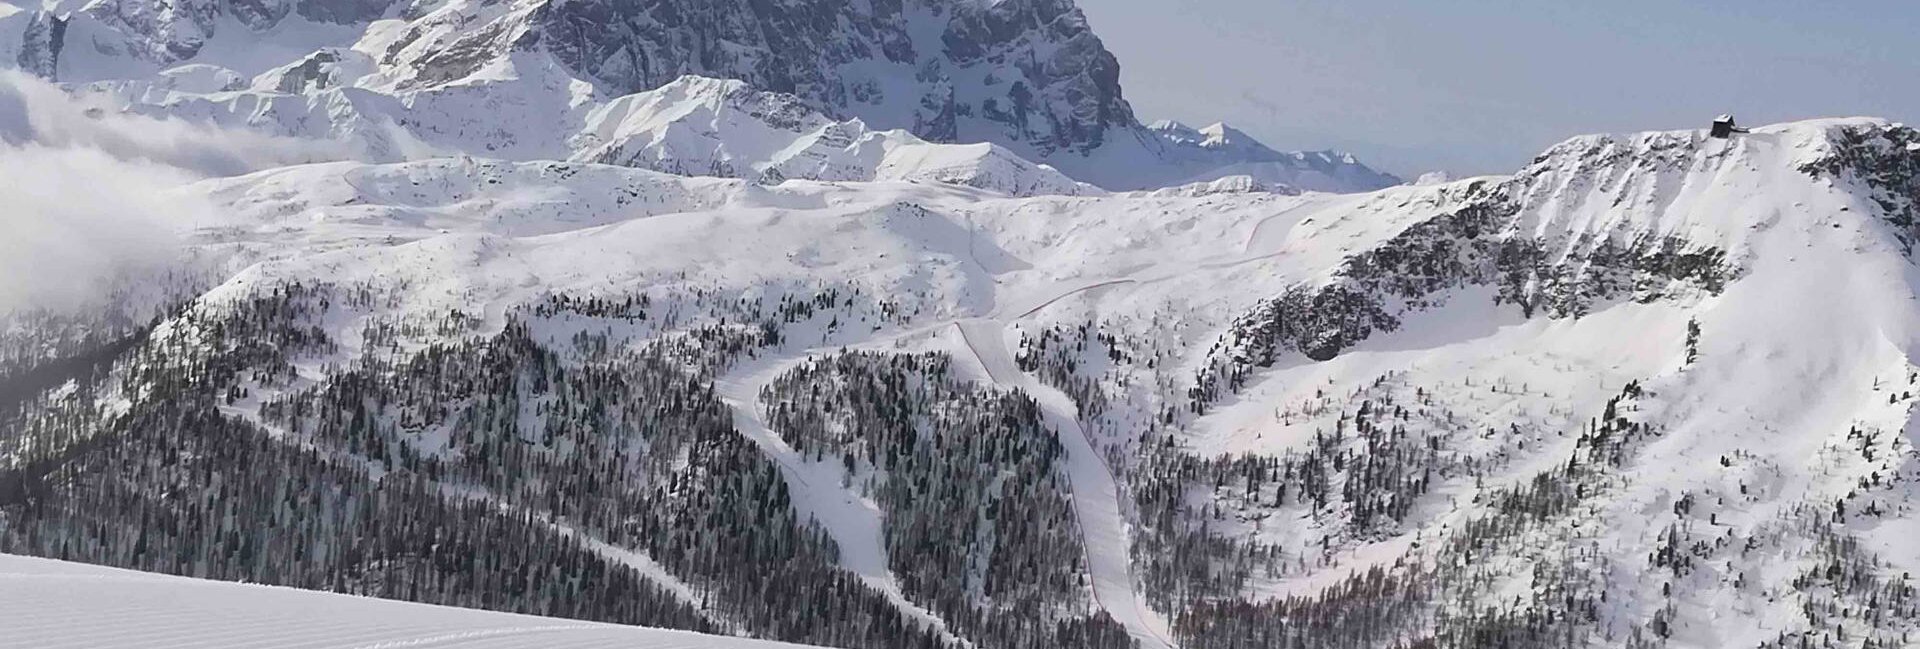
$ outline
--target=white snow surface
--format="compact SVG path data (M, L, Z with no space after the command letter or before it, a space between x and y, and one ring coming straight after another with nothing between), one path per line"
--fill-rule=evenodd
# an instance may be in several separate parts
M591 647L623 647L638 649L800 649L802 645L685 632L446 607L276 587L185 578L0 553L0 648L21 649L156 647L223 649L261 648L356 649L419 647L475 649L583 649Z

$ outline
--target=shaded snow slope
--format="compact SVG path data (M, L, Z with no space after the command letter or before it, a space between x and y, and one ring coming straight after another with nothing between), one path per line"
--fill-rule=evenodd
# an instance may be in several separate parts
M461 609L282 588L193 579L13 555L0 555L0 618L7 620L0 647L18 648L174 646L178 647L273 648L298 646L319 649L414 646L492 648L561 648L618 646L639 649L769 649L802 647L797 645L683 632Z

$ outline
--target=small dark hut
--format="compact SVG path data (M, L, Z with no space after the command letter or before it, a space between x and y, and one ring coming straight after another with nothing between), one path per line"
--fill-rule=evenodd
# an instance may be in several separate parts
M1710 136L1714 138L1725 139L1736 133L1748 133L1750 130L1736 126L1733 116L1722 114L1711 123Z

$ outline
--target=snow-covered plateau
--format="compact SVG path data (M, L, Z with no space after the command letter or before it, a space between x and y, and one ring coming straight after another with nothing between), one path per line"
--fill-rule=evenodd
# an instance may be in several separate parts
M527 0L423 3L98 1L0 10L0 39L23 68L0 77L0 553L0 646L519 646L1187 649L1294 647L1891 647L1920 645L1916 342L1920 344L1920 130L1868 117L1780 123L1719 140L1697 130L1572 137L1508 176L1389 182L1340 154L1279 154L1227 126L1139 125L1104 75L1110 59L1065 0L722 3Z

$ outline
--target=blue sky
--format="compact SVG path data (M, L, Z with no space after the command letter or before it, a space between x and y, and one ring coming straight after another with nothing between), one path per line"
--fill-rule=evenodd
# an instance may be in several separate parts
M1493 0L1078 0L1099 35L1120 59L1127 96L1142 120L1178 119L1196 126L1224 120L1278 148L1343 148L1384 169L1405 175L1440 169L1462 174L1509 173L1550 144L1580 133L1703 127L1716 113L1732 112L1746 125L1825 116L1871 115L1920 123L1920 0L1842 0L1831 2L1775 0L1608 0L1604 2Z

